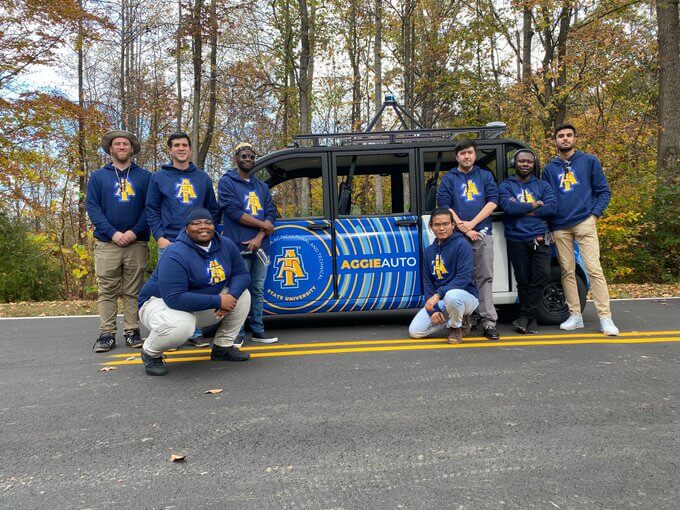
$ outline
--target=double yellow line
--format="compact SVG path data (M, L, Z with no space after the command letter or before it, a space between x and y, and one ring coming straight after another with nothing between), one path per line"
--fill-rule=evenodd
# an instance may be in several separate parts
M597 344L632 344L674 342L680 342L680 330L670 330L668 331L626 332L617 337L606 337L599 333L584 333L504 336L501 341L490 341L480 336L466 337L463 344L447 344L442 338L367 340L280 344L244 347L243 350L251 353L251 358L264 358L353 353L445 349L532 346ZM209 360L210 349L193 349L168 352L166 362L173 363L202 361ZM140 353L112 354L113 360L104 364L108 365L128 365L141 363Z

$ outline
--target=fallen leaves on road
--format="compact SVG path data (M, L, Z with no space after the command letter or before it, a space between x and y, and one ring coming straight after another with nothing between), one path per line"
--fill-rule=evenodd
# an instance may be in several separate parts
M223 392L223 389L209 389L205 391L204 390L204 394L219 394Z
M186 455L171 454L170 458L171 462L181 462L185 461L186 457Z
M103 372L108 372L113 370L117 370L117 367L110 366L106 366L104 367L103 367L98 371Z

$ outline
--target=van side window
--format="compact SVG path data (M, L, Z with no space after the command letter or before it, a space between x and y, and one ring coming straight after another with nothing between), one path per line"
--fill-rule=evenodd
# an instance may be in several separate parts
M423 152L424 171L424 184L423 188L424 192L423 212L431 212L435 207L437 186L438 187L444 174L451 169L457 167L458 164L453 150L432 151L428 150ZM497 151L497 147L482 147L477 147L477 159L475 164L481 168L491 171L498 184ZM439 172L436 171L438 158L439 160Z
M258 170L256 177L269 185L273 200L276 205L278 217L284 219L319 217L324 217L324 200L322 170L322 159L318 157L298 157L278 161Z
M342 216L381 215L397 214L410 212L409 153L405 153L338 155L336 159L337 180L336 187L338 191L338 214Z

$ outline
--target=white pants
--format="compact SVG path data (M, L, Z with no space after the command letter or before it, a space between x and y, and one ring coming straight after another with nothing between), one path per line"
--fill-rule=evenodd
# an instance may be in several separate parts
M211 326L221 322L214 339L214 344L223 347L229 347L233 345L236 338L247 317L250 307L250 295L247 289L241 295L234 309L221 319L216 318L212 309L193 312L186 312L170 308L161 298L152 297L142 305L139 313L141 323L151 331L143 345L143 350L151 356L156 357L168 350L179 347L193 334L197 327L202 328Z
M464 315L469 315L476 309L479 304L478 299L467 291L460 289L452 289L447 292L443 299L436 304L448 320L445 324L437 324L433 323L430 316L424 307L416 314L409 327L409 335L413 338L423 338L444 327L454 328L462 326L462 319Z

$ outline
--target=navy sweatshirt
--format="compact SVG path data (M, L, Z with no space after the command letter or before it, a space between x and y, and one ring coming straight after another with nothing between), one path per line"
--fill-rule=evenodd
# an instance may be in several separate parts
M437 206L453 209L461 220L466 221L472 220L483 208L489 201L498 204L499 199L498 190L493 174L474 165L470 172L466 173L461 172L456 168L449 170L443 177L437 191ZM488 226L488 235L492 234L492 219L490 215L475 227L476 232Z
M191 163L188 169L183 171L175 168L171 164L163 165L160 171L153 174L150 181L146 205L149 225L153 234L156 239L164 237L171 241L175 239L186 224L185 218L193 209L202 207L210 211L216 226L219 222L219 210L215 196L212 181L208 175Z
M136 235L139 241L149 241L149 229L145 207L149 183L152 173L132 163L128 171L116 171L114 165L110 163L90 174L87 189L86 206L88 215L95 228L93 237L104 242L110 242L117 231L123 233L131 229Z
M499 186L500 204L504 211L503 221L505 229L505 237L510 240L525 241L532 240L539 236L543 236L549 228L546 220L553 216L557 210L557 200L551 187L546 181L540 180L532 175L526 183L522 181L516 176L509 177ZM534 209L532 203L540 200L545 204ZM533 211L533 216L527 215Z
M443 299L448 290L457 289L462 289L477 297L478 293L473 277L473 251L471 243L457 230L453 235L439 244L439 240L435 239L433 243L426 248L423 260L423 278L425 294L429 299L435 292Z
M557 213L551 221L552 230L564 229L579 224L591 215L601 217L611 198L611 192L600 162L596 156L576 150L567 162L556 156L543 168L542 179L546 180L552 187L557 197L558 205ZM572 171L567 171L569 166Z
M238 299L242 293L250 284L250 275L235 245L228 239L215 235L207 252L190 240L186 233L182 231L171 246L166 251L152 275L143 286L138 299L139 308L151 297L161 297L170 308L190 312L221 308L220 293L225 286L229 288L228 293Z
M221 177L218 184L219 207L223 217L224 227L224 235L232 240L242 252L246 247L242 242L253 238L258 234L259 229L243 225L239 222L244 212L258 220L263 221L268 220L274 225L276 218L276 210L272 200L268 185L252 177L247 181L238 175L237 171L234 167ZM269 253L270 239L266 235L262 240L261 247L265 252Z

